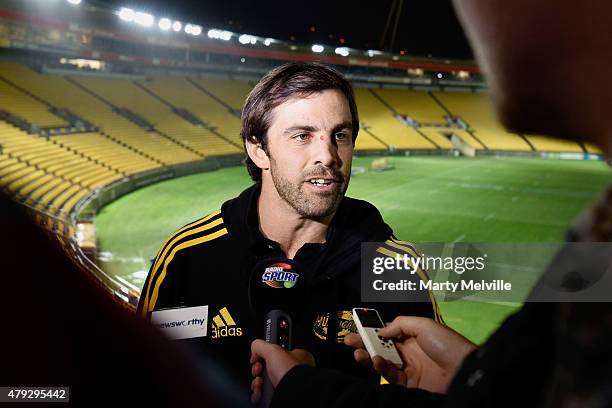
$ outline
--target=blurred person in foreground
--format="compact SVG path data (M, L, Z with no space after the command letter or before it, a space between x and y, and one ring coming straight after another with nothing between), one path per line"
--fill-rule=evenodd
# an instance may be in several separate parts
M28 217L23 208L0 193L0 228L2 232L0 255L3 259L0 292L0 317L3 327L0 343L0 386L18 389L25 387L70 387L67 396L71 406L239 407L249 405L247 390L238 389L223 367L209 358L194 360L192 351L166 338L159 332L116 301L93 275L67 254L68 247Z
M372 363L358 335L347 336L346 343L356 347L355 358L364 364L370 364L395 385L375 387L345 375L308 366L313 361L305 350L285 351L259 340L252 343L253 400L260 399L264 360L272 383L277 385L272 406L434 407L443 406L548 406L553 407L612 406L612 303L526 303L520 311L507 319L482 347L478 348L460 335L428 319L413 317L399 317L378 333L382 336L394 338L405 363L402 371L376 357ZM607 0L595 0L587 2L553 1L454 0L454 4L489 84L500 119L510 130L522 133L539 133L594 143L601 148L608 159L612 156L612 116L607 112L612 103L612 84L607 77L607 67L612 66L612 52L610 48L612 3ZM606 242L612 240L612 187L608 189L594 207L582 216L568 235L568 240L576 242Z

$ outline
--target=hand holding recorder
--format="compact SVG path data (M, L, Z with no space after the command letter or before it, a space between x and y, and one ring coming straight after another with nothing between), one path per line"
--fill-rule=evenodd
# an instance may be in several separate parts
M349 334L345 339L346 344L355 348L355 359L362 364L371 366L391 383L402 385L409 388L419 388L440 393L445 393L450 383L467 355L475 349L476 345L454 331L430 319L417 317L399 316L391 323L377 332L377 336L394 340L395 346L404 364L401 370L394 360L387 361L384 354L373 352L373 359L368 352L366 338L356 334Z

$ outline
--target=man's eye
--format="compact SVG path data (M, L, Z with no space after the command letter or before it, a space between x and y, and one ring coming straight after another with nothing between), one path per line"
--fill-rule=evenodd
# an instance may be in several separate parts
M294 136L293 138L296 140L301 141L306 141L308 139L309 135L310 134L302 133L304 134L299 134Z
M336 140L339 141L346 141L348 139L348 135L347 135L344 133L336 133L335 136Z

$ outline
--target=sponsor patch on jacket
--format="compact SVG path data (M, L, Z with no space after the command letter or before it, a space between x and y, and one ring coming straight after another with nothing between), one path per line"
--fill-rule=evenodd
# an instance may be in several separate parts
M343 343L346 335L350 333L356 333L357 331L352 315L352 311L337 311L337 318L338 326L335 335L337 343ZM329 324L329 313L316 316L313 326L313 332L316 337L322 340L327 340Z
M183 307L153 311L151 314L151 323L172 339L182 339L199 337L203 337L207 336L208 315L208 306L199 306L195 307Z
M239 337L243 335L243 330L238 325L230 313L227 307L223 307L211 320L212 320L211 330L212 334L212 339L216 339L230 337Z
M292 288L296 284L300 274L291 271L292 267L290 264L279 262L265 268L264 272L262 275L262 282L273 288Z

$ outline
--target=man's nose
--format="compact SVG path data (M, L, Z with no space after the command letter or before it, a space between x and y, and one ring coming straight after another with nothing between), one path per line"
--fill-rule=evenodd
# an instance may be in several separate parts
M326 167L341 166L340 159L338 155L338 150L337 145L333 137L328 135L317 135L316 138L314 157L314 164L320 164L326 166Z

